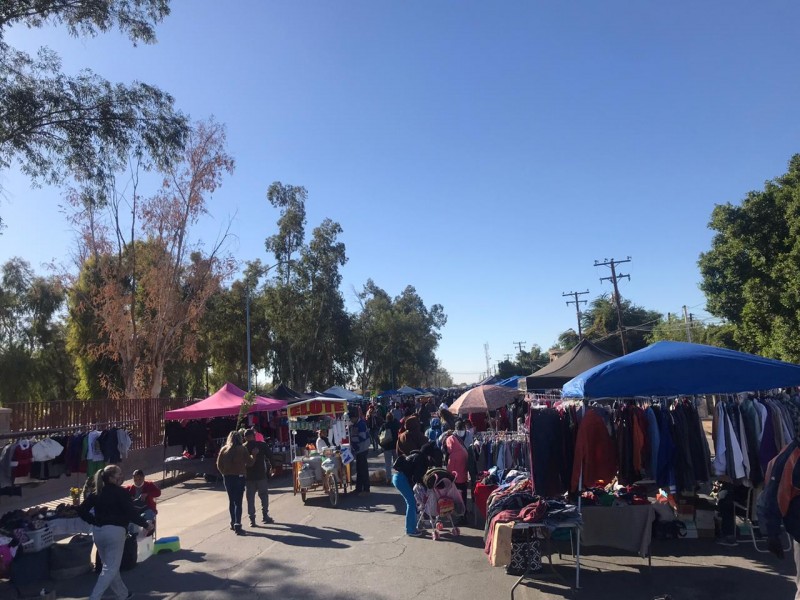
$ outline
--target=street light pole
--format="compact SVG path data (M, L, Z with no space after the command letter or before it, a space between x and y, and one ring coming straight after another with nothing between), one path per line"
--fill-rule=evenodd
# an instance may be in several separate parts
M250 286L248 281L247 287L246 304L246 333L247 355L247 391L251 393L251 346L250 323Z

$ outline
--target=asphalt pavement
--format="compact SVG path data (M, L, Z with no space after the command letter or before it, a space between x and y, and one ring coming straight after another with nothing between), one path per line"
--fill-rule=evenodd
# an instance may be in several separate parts
M321 492L309 494L306 504L292 492L288 475L272 481L270 512L277 523L251 528L245 525L246 535L237 537L229 528L226 494L220 483L215 486L196 479L165 489L159 503L158 536L180 536L181 551L151 557L122 575L135 598L221 600L246 598L381 600L481 598L510 598L510 591L517 578L490 566L483 551L482 529L465 527L457 539L410 538L404 535L404 502L394 487L373 485L370 496L343 495L335 509ZM668 594L675 600L790 599L794 597L794 566L790 557L781 561L755 551L750 543L731 548L716 545L712 540L683 540L653 543L652 569L639 557L594 549L582 557L581 590L574 590L574 564L567 544L561 547L563 558L554 557L556 577L550 570L518 587L513 598L528 600L566 598L648 600ZM97 576L90 574L65 581L47 582L44 587L55 588L58 598L87 598ZM16 597L8 583L1 583L0 599ZM371 457L371 467L383 466L381 457Z

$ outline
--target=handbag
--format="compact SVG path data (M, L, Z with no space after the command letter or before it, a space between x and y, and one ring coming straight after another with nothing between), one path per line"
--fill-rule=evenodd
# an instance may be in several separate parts
M530 528L514 529L512 533L511 559L506 568L507 574L520 576L526 573L542 570L542 561L540 544L540 540L531 535L533 530Z
M379 443L382 447L386 447L390 445L394 441L392 431L390 427L384 427L380 433L379 438Z

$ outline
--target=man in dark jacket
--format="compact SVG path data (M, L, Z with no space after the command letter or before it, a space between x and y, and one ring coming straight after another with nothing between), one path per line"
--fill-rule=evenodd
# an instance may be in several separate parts
M245 490L246 494L247 510L251 527L256 527L255 495L258 494L262 509L262 522L266 524L274 524L274 519L268 515L269 505L268 491L269 493L268 479L272 461L272 455L271 450L265 442L255 441L255 429L247 429L245 433L245 445L251 454L256 447L259 451L255 456L255 463L246 469Z

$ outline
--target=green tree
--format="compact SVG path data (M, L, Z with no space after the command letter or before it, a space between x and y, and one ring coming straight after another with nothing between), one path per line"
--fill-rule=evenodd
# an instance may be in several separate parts
M701 288L706 294L708 312L726 320L733 332L733 339L742 350L793 362L800 362L800 244L796 243L800 235L800 153L790 159L787 173L765 183L763 191L750 191L738 207L729 203L715 206L709 225L715 234L709 251L700 255L699 264L702 277Z
M14 258L5 263L0 270L0 404L21 400L39 400L66 399L72 395L73 379L73 367L65 350L65 338L63 326L57 318L65 300L64 290L57 278L37 276L25 260Z
M570 328L560 334L556 344L556 347L562 350L567 351L575 347L581 341L577 333L574 329Z
M622 356L622 346L618 334L618 320L616 308L613 299L608 295L601 295L593 300L582 314L582 327L585 337L600 347L619 356ZM661 313L638 306L629 301L622 299L622 312L624 331L626 338L628 354L648 346L647 335L654 325L661 321L663 317Z
M59 57L48 48L41 48L35 57L10 47L4 40L6 31L12 27L38 28L51 24L64 25L71 35L93 36L117 27L135 43L155 43L155 26L169 14L169 0L6 0L0 4L0 171L7 169L16 161L34 183L58 183L71 176L89 190L94 202L104 202L107 179L123 167L132 153L162 167L182 149L188 133L188 119L174 109L172 96L146 83L114 84L86 69L74 77L63 73Z
M702 322L692 321L689 326L691 333L691 342L733 349L739 349L733 338L733 328L728 324L706 324ZM668 315L667 319L663 319L655 325L650 333L646 336L648 343L652 343L663 340L674 341L689 341L686 324L683 320Z
M361 303L361 311L355 315L354 333L355 365L358 380L362 389L373 387L389 388L400 386L401 382L419 384L432 379L439 371L440 367L435 351L441 336L439 332L446 323L447 318L441 305L435 304L428 308L413 286L407 286L401 294L393 299L369 279L358 296Z
M305 188L274 182L268 189L267 198L274 207L280 209L277 232L265 241L266 250L273 255L276 275L264 288L264 308L269 331L270 344L267 362L275 379L285 382L295 389L322 388L346 383L351 379L352 355L350 348L351 323L339 288L341 284L341 268L347 261L345 245L338 239L342 232L341 225L327 218L312 231L310 240L306 243L305 236L307 192Z
M199 324L209 298L234 268L232 257L224 255L224 237L208 253L191 237L192 229L206 211L206 198L221 185L222 177L233 170L233 159L227 154L224 128L212 121L199 123L192 129L183 160L165 172L162 188L144 201L140 198L134 171L130 198L122 195L111 181L110 209L106 215L92 202L83 202L80 195L74 201L77 211L74 218L81 230L79 254L85 260L94 260L95 273L88 281L88 300L74 304L75 311L88 311L87 317L95 320L101 333L84 348L91 357L117 360L124 387L116 388L113 380L103 381L109 393L135 397L157 397L161 394L165 372L170 362L195 359Z

